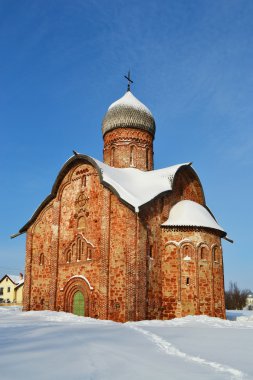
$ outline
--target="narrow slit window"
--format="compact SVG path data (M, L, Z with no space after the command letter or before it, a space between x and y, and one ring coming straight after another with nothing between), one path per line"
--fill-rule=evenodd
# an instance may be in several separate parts
M80 261L81 259L81 245L82 243L80 239L78 241L78 247L77 260Z
M44 264L44 254L42 253L41 252L40 257L39 263L42 267Z
M76 243L75 242L72 246L71 259L72 260L76 260L77 255L77 251L78 247Z
M89 246L87 249L87 260L92 260L92 250Z
M115 160L115 147L112 147L111 152L110 163L111 161L111 166L114 166Z
M188 276L186 279L186 285L189 285L190 283L190 278Z
M206 258L205 252L205 248L203 246L201 249L200 256L201 260L205 260Z
M132 146L130 148L130 166L134 166L134 154L135 148L136 147Z
M219 262L219 256L217 247L214 247L213 254L213 258L214 262Z
M149 150L150 149L146 148L146 169L150 168L149 167Z

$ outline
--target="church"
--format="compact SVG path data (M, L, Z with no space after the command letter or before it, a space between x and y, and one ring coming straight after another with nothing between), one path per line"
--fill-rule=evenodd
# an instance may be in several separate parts
M225 318L224 289L224 276L221 237L226 239L226 233L218 223L206 204L202 185L190 162L179 164L156 170L153 166L153 142L156 131L155 121L151 111L133 95L129 86L124 96L111 104L103 119L102 132L104 142L103 162L89 156L75 152L58 173L51 192L16 236L23 233L27 234L24 297L24 310L50 310L70 312L78 315L121 322L151 319L168 319L190 315L205 315Z

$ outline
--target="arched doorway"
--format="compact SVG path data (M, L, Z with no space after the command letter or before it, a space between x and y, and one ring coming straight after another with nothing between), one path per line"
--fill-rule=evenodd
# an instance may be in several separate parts
M89 285L81 276L79 277L75 276L68 281L64 288L64 311L72 313L79 316L86 316L86 317L90 316L90 295L91 297L90 290L92 289Z
M85 301L84 296L81 291L78 290L74 295L73 298L73 307L72 305L73 314L80 316L84 316L85 314Z

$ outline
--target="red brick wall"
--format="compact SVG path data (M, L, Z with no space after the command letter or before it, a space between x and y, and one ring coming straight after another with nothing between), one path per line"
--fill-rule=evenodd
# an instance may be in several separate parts
M184 316L190 314L205 314L225 318L224 291L222 254L220 235L211 230L199 229L191 230L183 229L174 231L168 228L160 228L161 224L166 221L172 206L180 200L189 199L204 205L205 203L202 187L194 171L189 167L184 167L175 177L173 185L173 192L168 192L151 203L143 206L140 215L146 225L147 235L147 288L148 296L147 319L165 319ZM217 246L219 260L214 261L213 256L213 250ZM191 259L187 261L183 260L186 248ZM152 257L150 257L150 247L152 247ZM187 244L182 242L187 238ZM201 259L201 248L202 250L203 259Z
M55 199L42 211L28 231L27 238L26 274L24 301L24 310L37 310L46 309L72 311L73 294L78 290L84 293L86 304L86 315L93 317L118 321L137 320L148 318L166 319L191 314L205 314L224 317L224 292L222 254L219 235L212 231L184 229L174 230L160 226L167 219L172 206L181 199L191 199L204 205L203 191L198 179L191 168L182 169L174 181L175 191L167 193L146 205L136 214L133 210L122 203L112 192L101 185L97 171L89 162L72 167L62 180ZM187 254L192 260L183 260Z
M179 229L163 228L162 234L163 244L163 257L162 268L163 290L163 318L167 319L168 317L183 316L190 314L202 314L225 318L224 295L223 270L222 253L219 234L217 234L213 231L209 231L202 229ZM217 249L219 260L214 260L214 249ZM201 248L206 248L202 259L201 257ZM192 260L186 260L187 255Z
M136 129L130 128L126 128L122 129L118 128L109 132L105 134L104 139L104 162L109 165L122 168L129 167L133 167L137 168L141 170L153 170L153 137L149 132L143 131Z
M146 252L141 252L140 257L136 257L138 226L138 219L133 211L120 202L117 197L101 185L97 171L94 167L87 163L74 168L64 177L58 191L57 196L39 216L28 232L31 242L27 242L27 274L31 264L31 286L28 285L30 276L27 276L27 297L26 310L32 309L37 310L46 309L71 311L70 303L68 299L76 288L80 279L73 280L73 276L84 276L92 288L85 284L86 302L89 306L89 315L93 317L106 318L122 321L136 318L136 303L140 300L145 300L145 286ZM142 316L146 315L140 304L137 312ZM44 256L43 266L39 263L41 252ZM145 284L137 290L136 281ZM141 261L141 257L144 258L144 266ZM138 274L144 277L137 279Z
M52 204L50 204L42 211L40 216L29 230L27 240L26 274L26 277L24 289L24 309L27 310L31 309L34 310L41 310L49 308L49 295L50 289L51 267L51 258L52 220Z
M87 303L89 303L89 312L91 316L99 316L99 276L100 262L101 240L101 222L103 203L103 194L104 190L100 182L98 175L97 170L89 164L84 164L76 167L71 170L68 180L63 181L58 192L58 199L60 203L59 212L58 261L58 274L56 300L56 309L63 310L68 303L66 289L68 282L74 276L85 276L93 290L87 286Z

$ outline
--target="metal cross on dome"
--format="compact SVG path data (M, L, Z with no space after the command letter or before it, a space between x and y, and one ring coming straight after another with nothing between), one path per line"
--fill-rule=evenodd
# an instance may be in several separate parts
M124 77L128 80L128 84L127 91L130 91L130 87L131 83L135 83L131 80L130 74L130 70L129 69L127 77L126 74Z

